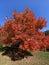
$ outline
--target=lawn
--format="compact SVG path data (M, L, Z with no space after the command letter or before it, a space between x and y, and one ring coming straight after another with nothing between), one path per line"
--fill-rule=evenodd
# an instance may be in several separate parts
M2 53L1 51L0 53L0 65L49 65L49 52L45 51L46 52L40 51L38 52L30 52L34 55L32 56L27 57L29 58L23 58L25 59L15 61L11 61L9 57L5 56L3 56L1 55Z

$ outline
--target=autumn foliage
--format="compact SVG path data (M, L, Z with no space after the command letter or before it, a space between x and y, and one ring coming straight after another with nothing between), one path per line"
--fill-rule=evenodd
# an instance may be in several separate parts
M41 31L42 28L46 26L46 20L41 17L37 19L36 18L34 15L34 13L27 8L26 8L24 12L22 13L17 13L15 10L12 15L13 15L13 18L9 19L10 18L7 18L5 23L4 26L2 26L0 30L2 35L1 34L2 39L1 37L2 41L2 44L8 46L14 45L19 43L17 42L21 42L21 44L19 46L20 49L30 51L31 50L32 51L36 51L49 49L49 36L45 36L45 33ZM1 44L1 43L0 42L0 44Z

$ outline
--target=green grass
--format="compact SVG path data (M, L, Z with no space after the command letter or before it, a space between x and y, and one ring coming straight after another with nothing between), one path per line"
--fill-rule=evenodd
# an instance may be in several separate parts
M40 52L33 52L32 54L38 58L39 60L39 64L37 63L39 65L49 65L49 52L45 51L46 52L42 51L38 51ZM35 64L34 63L34 65L35 65Z
M45 58L43 59L49 60L49 52L45 51L46 52L40 51L38 52L35 53L35 51L33 54L38 57Z

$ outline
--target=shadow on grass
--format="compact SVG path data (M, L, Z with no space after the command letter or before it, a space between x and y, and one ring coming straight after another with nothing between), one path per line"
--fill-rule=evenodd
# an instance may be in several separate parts
M33 56L31 53L25 50L22 50L15 46L10 46L12 47L4 47L0 48L1 53L3 50L4 52L2 54L3 57L5 55L10 57L12 61L20 60L24 58L24 57L27 58L29 56Z

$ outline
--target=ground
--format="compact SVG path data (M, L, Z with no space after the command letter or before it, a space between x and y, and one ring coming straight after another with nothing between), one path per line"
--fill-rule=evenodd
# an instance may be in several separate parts
M15 61L11 61L11 59L10 58L6 56L2 56L2 54L1 56L2 52L0 52L0 65L49 65L49 52L46 52L40 51L38 52L30 52L34 55L33 56L29 56L26 58L19 60Z

